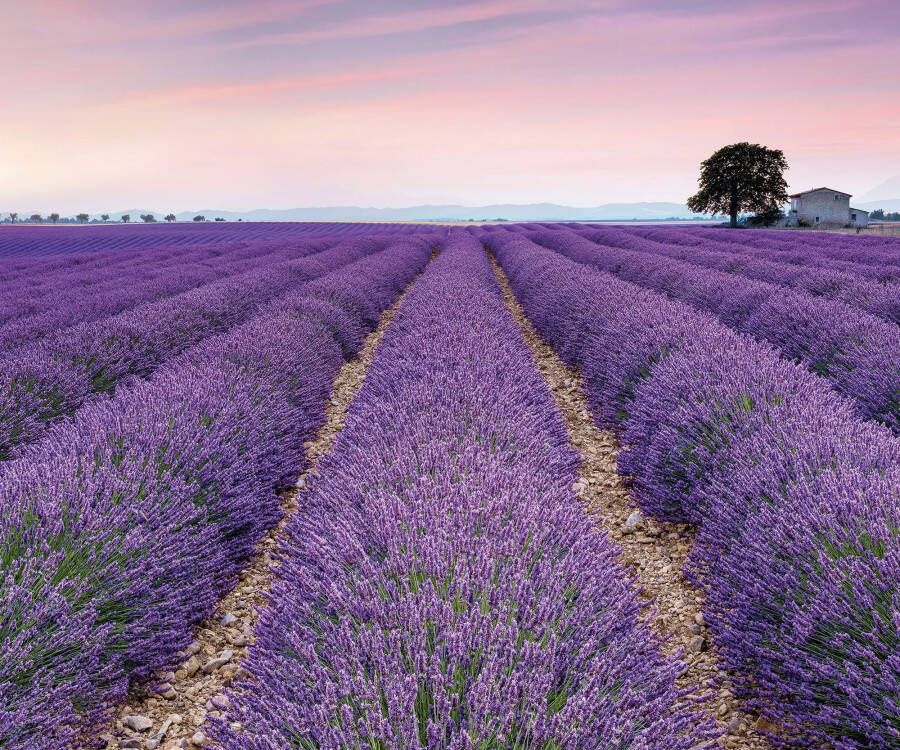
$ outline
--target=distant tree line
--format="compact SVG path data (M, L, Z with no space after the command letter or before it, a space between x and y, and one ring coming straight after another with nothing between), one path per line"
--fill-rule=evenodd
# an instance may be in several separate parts
M870 220L891 221L900 221L900 212L887 212L883 209L874 209L869 216Z
M79 213L72 217L63 217L58 213L50 213L46 218L41 214L35 213L21 219L24 223L75 223L79 224L98 223L106 223L110 221L111 215L107 213L100 214L99 219L92 219L89 213ZM20 213L12 211L8 213L6 218L2 219L2 223L20 223ZM153 213L140 214L140 219L147 224L159 222ZM118 221L127 224L131 222L132 216L126 213L119 216ZM167 223L177 222L176 214L170 213L162 218ZM204 215L193 216L193 222L203 222L208 221ZM222 222L228 221L222 217L216 217L213 221Z

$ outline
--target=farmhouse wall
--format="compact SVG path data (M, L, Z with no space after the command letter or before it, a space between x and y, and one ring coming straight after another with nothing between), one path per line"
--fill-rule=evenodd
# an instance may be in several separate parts
M868 226L869 213L863 210L850 207L850 225L855 226L864 227Z
M796 209L800 219L812 226L843 226L849 223L849 196L830 190L817 190L805 194L795 200Z

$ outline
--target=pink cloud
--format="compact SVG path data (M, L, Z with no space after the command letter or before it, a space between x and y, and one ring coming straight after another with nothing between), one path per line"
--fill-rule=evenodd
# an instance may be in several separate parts
M19 73L8 82L0 135L0 203L44 210L116 209L108 202L176 208L216 203L223 208L349 202L391 204L449 200L470 202L552 200L587 205L611 200L682 199L693 189L698 162L717 146L745 138L784 148L793 167L788 176L795 187L835 182L858 194L900 170L900 109L897 82L888 75L896 65L896 45L885 23L874 33L853 36L826 18L805 26L800 22L809 3L718 6L707 12L655 11L635 3L565 3L595 14L573 19L561 13L533 28L504 22L517 14L561 7L546 0L490 0L381 14L363 13L352 21L312 24L304 32L260 33L261 48L235 47L230 34L218 38L215 33L314 13L310 3L243 4L232 14L199 9L147 24L121 21L133 11L126 5L108 13L101 4L53 3L57 17L45 24L21 24L28 11L20 9L12 35L21 54L7 46L0 56ZM463 47L447 40L431 45L432 31L474 20ZM361 39L394 33L390 45L360 44ZM872 13L872 4L857 3L854 13Z

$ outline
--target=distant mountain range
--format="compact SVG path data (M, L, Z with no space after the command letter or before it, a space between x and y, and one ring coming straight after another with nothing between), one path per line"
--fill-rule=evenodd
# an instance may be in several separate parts
M879 208L889 212L900 211L900 198L888 199L869 201L855 201L851 198L851 205L866 211L871 211Z
M888 208L882 205L885 201L894 203L896 205L900 199L900 175L895 175L866 192L857 196L857 200L861 202L860 207L864 208L866 203L877 208L881 207ZM875 206L876 203L880 205Z
M231 221L309 221L313 220L402 221L487 221L501 219L513 221L584 220L651 220L709 218L693 214L685 205L668 202L641 202L637 203L613 203L592 207L575 207L549 203L527 204L498 204L475 207L459 205L424 205L401 208L379 208L348 206L311 207L287 209L259 209L247 211L229 211L210 208L175 213L179 221L191 220L194 216L203 215L209 220L219 217ZM135 208L111 213L113 220L126 213L131 215L132 221L138 221L141 214L153 213L159 220L168 213Z
M233 211L210 208L176 212L178 221L189 221L199 214L211 221L217 217L232 221L342 221L485 221L504 220L516 222L543 221L628 221L709 220L709 216L693 214L686 205L672 202L635 202L631 203L609 203L591 207L579 207L550 203L518 204L495 204L483 206L443 205L422 205L398 208L382 208L351 206L302 207L287 209L257 209L245 211ZM889 211L900 211L900 198L885 198L866 200L850 200L854 207L869 211L879 208ZM132 222L139 222L142 214L153 214L159 222L170 212L136 208L109 213L111 219L116 222L122 214L130 214ZM861 199L894 188L898 178L888 181ZM92 214L91 219L99 219L101 214Z

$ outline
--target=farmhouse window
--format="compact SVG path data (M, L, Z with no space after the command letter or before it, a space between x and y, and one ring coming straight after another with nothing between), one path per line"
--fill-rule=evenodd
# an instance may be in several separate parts
M815 219L815 223L818 224L820 220L819 216L816 216Z

